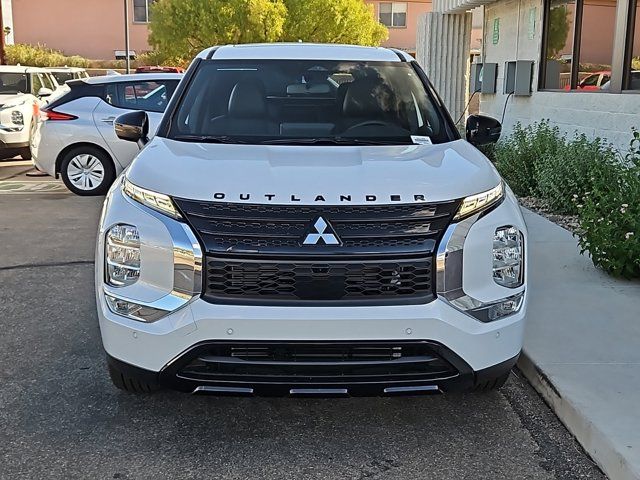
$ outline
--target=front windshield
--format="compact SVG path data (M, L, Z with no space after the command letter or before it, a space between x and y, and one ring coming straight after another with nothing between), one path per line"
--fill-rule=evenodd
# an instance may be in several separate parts
M169 137L177 140L232 143L331 144L402 144L413 143L412 136L428 137L420 142L442 143L449 140L442 118L413 67L408 62L359 62L296 60L253 60L215 61L205 61L198 70L171 120Z
M28 78L27 74L17 73L0 73L0 94L7 94L26 93L29 87L28 84Z

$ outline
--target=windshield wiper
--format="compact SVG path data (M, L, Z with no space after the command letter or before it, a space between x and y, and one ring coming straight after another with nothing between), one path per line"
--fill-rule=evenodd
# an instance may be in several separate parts
M264 140L259 143L264 144L275 144L302 145L320 144L333 145L399 145L412 144L411 140L385 140L369 139L342 137L318 137L316 138L310 137L308 138L284 138Z
M248 142L229 136L225 135L195 135L184 134L180 135L176 135L172 138L175 140L179 140L192 142L205 143L213 143L236 144L244 144Z

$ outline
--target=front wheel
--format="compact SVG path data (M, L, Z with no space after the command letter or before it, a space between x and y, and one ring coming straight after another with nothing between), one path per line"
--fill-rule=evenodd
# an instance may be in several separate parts
M110 378L114 386L119 389L129 393L142 394L152 393L161 389L157 383L150 383L144 379L133 376L127 372L123 371L111 363L108 363L108 369Z
M88 146L76 148L68 152L62 160L60 172L63 181L69 190L78 195L85 196L102 195L106 193L115 179L115 170L114 165L110 157L105 152L93 147Z

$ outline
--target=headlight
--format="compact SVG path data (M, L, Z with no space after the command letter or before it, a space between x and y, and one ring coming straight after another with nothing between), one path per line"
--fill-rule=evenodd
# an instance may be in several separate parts
M170 197L166 195L148 190L137 186L132 183L125 178L122 187L124 194L125 194L134 200L146 206L176 219L182 218Z
M17 110L13 110L11 114L11 122L17 125L24 125L24 118L23 113Z
M118 224L109 229L106 235L105 249L106 269L106 280L109 285L119 287L130 285L134 283L138 280L140 272L140 242L138 230L135 226L123 224Z
M515 288L521 286L524 280L524 266L523 235L518 229L512 226L499 227L495 232L493 242L493 279L499 285L510 288Z
M504 188L502 180L499 185L488 191L466 197L463 201L459 209L454 218L454 222L462 219L487 208L499 202L504 197Z

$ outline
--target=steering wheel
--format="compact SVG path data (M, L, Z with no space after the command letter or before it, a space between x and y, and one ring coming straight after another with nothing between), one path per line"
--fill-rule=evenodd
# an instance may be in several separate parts
M367 120L351 126L345 131L347 131L358 128L362 127L371 126L383 126L381 127L393 126L397 126L393 124L392 123L378 120Z

